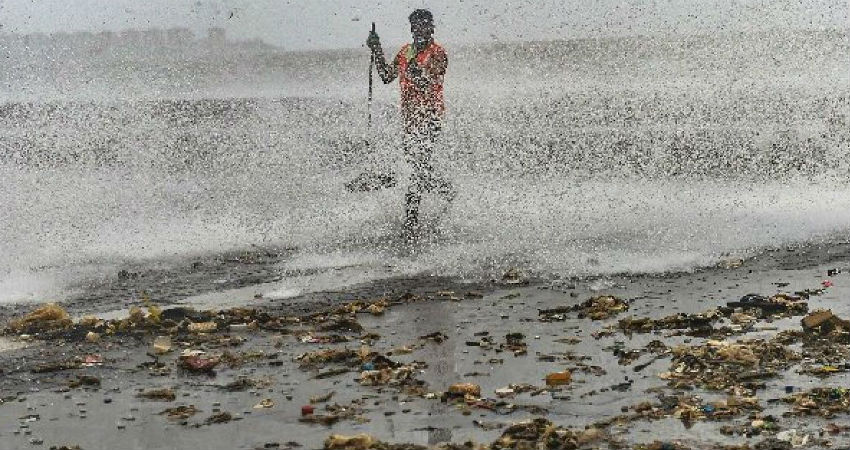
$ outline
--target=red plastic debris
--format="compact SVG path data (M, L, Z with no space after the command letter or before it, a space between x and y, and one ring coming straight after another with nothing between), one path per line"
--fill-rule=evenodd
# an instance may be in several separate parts
M206 358L199 356L189 356L181 359L181 364L183 368L192 372L211 372L220 362L220 358Z
M89 355L85 355L83 359L82 365L85 367L90 367L99 365L103 364L103 359L101 355L97 354L91 354Z

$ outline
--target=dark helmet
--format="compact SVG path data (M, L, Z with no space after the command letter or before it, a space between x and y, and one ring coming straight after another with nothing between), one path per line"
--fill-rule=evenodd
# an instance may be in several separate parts
M409 20L411 24L424 24L433 25L433 17L432 13L428 10L424 9L416 9L409 15Z

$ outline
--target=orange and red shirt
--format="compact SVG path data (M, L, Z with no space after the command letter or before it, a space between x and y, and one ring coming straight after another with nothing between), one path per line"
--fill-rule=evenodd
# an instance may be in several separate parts
M428 118L441 118L445 110L443 94L443 82L448 62L445 50L433 41L424 49L417 53L412 43L405 45L396 56L401 92L401 105L403 117L406 123L419 122ZM428 87L424 89L420 88L407 74L407 69L410 61L415 58L417 64L431 81Z

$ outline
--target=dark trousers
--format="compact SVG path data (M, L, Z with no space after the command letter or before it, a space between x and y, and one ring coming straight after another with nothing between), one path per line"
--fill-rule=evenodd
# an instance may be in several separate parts
M407 127L404 137L404 150L407 161L412 170L409 187L406 196L406 212L405 225L409 230L418 227L419 207L423 193L435 192L446 197L450 202L456 193L450 183L444 178L436 174L432 165L431 160L434 150L436 141L441 131L441 122L437 120L430 120L421 125Z

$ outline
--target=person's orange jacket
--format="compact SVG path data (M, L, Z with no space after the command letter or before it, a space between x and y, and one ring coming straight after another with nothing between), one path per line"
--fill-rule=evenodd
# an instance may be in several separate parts
M433 42L417 54L411 44L404 45L395 58L398 69L401 92L401 105L403 117L406 123L418 123L428 118L440 117L444 114L445 108L443 93L443 82L448 62L445 50L439 45ZM407 74L409 62L415 57L417 64L427 75L431 81L429 88L421 90Z

